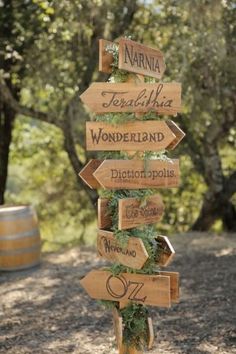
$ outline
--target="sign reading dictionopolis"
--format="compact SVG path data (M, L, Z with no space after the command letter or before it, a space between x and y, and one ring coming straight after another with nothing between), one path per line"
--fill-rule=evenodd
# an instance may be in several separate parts
M110 189L134 189L157 188L167 187L168 188L177 187L179 184L179 160L176 159L171 162L158 160L149 160L147 166L144 165L144 161L140 160L105 160L92 175L94 176L102 187Z

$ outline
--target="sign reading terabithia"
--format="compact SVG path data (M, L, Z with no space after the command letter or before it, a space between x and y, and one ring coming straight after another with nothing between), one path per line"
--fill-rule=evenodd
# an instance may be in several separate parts
M80 97L83 102L93 111L97 113L120 112L145 112L154 111L159 114L174 115L179 112L181 112L181 84L177 83L166 83L144 84L122 83L93 83Z

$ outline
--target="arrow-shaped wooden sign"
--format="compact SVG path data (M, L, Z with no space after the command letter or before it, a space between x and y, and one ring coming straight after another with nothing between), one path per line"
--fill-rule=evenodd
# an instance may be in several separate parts
M91 159L80 172L79 175L82 180L92 189L100 188L101 186L97 180L93 175L93 174L103 161L104 160Z
M177 187L179 184L179 160L176 159L171 162L159 160L149 160L146 167L144 165L144 161L140 160L105 160L93 174L101 186L108 189L134 189L157 188L168 188Z
M165 149L169 146L173 145L177 146L176 140L179 140L172 131L172 126L163 121L137 121L135 122L131 122L114 126L112 124L100 122L86 122L86 147L88 151L118 151L122 150L151 151L157 151ZM174 128L177 127L173 122Z
M181 83L175 83L135 84L133 83L93 83L80 97L83 102L93 111L97 113L116 112L145 112L154 111L159 114L174 115L181 111Z
M112 73L112 64L114 63L114 59L112 53L108 51L108 47L112 48L113 46L117 47L119 55L118 60L118 68L124 70L142 75L149 76L159 79L162 77L165 70L164 55L160 50L152 48L146 46L126 38L122 38L116 43L102 39L99 40L99 71L107 73Z
M126 246L122 247L118 242L116 238L114 237L113 232L102 230L98 230L97 241L97 250L99 255L104 258L110 261L116 262L135 269L141 269L149 257L145 247L142 240L139 238L134 237L130 237Z
M151 48L133 41L129 39L123 38L119 40L119 61L118 65L119 69L144 75L149 76L160 79L162 77L165 70L165 66L163 53L160 50Z
M104 270L91 270L80 282L91 298L115 301L120 302L120 307L125 307L130 302L140 303L146 305L165 307L171 307L170 276L123 273L115 276L111 272Z

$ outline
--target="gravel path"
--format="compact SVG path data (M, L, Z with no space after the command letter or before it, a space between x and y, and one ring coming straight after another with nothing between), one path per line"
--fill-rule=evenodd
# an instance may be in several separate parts
M90 270L106 264L97 258L94 250L90 248L75 248L59 253L44 255L41 266L32 270L10 273L0 272L0 354L62 354L66 353L85 354L117 354L115 344L110 312L105 312L96 302L88 297L79 284L79 279ZM207 234L192 233L183 235L177 235L170 239L176 251L176 257L168 270L179 271L181 278L181 302L170 309L151 308L151 315L154 323L155 339L154 348L147 353L154 354L177 354L181 353L204 354L212 353L223 354L229 354L236 353L236 337L235 326L236 322L235 303L236 278L235 274L236 264L236 235L225 235L221 237Z

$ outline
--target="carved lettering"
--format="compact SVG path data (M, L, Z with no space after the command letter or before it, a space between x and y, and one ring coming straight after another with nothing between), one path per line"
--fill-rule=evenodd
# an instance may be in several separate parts
M134 66L147 70L160 73L160 69L159 58L154 56L145 54L141 52L135 51L133 46L132 45L128 46L125 43L124 52L124 63L129 64L133 67Z
M137 282L131 281L127 282L125 278L125 277L119 275L119 276L110 275L107 279L106 284L106 288L109 294L116 299L120 299L126 296L128 291L130 290L128 297L129 300L145 302L147 296L141 297L143 298L138 298L138 295L141 290L144 286L144 282ZM117 283L118 281L123 288L123 290L122 288L119 294L117 291ZM133 289L132 285L136 285Z
M159 84L155 90L147 91L147 89L142 89L137 95L135 99L127 99L123 96L129 92L122 91L124 92L118 92L110 90L108 91L102 91L101 94L104 97L108 99L107 102L103 102L102 105L105 108L114 107L114 106L122 108L128 107L132 108L139 107L145 107L149 106L151 110L160 107L172 108L173 99L167 99L165 96L161 95L163 88L163 84Z
M104 246L104 249L106 253L120 253L126 256L129 256L135 258L136 256L136 251L131 249L123 248L119 246L118 245L117 243L113 243L104 236L102 238Z
M98 128L98 130L90 129L91 136L93 145L94 144L98 144L97 145L101 142L99 141L112 143L119 142L131 142L135 143L152 142L157 143L163 141L165 137L163 133L161 132L149 132L151 133L143 132L138 132L134 133L128 132L123 133L119 132L110 132L108 133L104 132L104 128Z
M137 178L144 179L149 179L154 180L158 178L168 178L175 177L175 175L174 170L165 168L164 168L160 170L152 170L148 171L142 170L135 170L137 171L127 169L123 170L113 169L111 169L111 179L113 180L120 179L118 180L125 179L139 179Z

